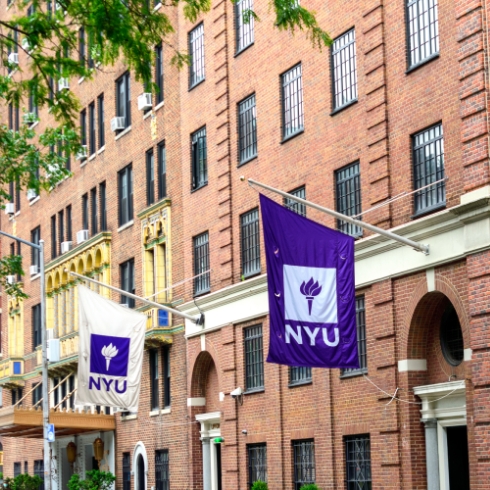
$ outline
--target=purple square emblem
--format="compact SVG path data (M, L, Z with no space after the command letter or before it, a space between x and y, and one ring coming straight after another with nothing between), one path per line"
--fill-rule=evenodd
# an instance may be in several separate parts
M91 350L90 368L90 372L104 375L115 376L127 376L128 369L130 338L110 336L95 334L91 334L90 346Z

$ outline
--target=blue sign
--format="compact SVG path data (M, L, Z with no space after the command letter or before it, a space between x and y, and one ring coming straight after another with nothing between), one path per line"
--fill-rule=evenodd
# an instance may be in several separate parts
M158 326L161 327L168 326L168 312L164 310L158 310Z
M47 437L46 435L47 441L51 443L55 441L55 428L54 424L47 424Z

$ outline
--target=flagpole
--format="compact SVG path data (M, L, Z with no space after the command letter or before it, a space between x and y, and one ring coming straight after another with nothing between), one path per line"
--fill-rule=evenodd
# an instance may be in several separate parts
M338 219L371 231L378 234L394 240L411 247L415 250L424 253L425 255L429 255L429 246L409 239L389 231L351 217L330 209L321 206L306 200L272 187L249 178L247 180L249 184L253 184L283 196L287 198L308 206L332 216ZM244 181L245 177L241 175L240 180Z
M187 319L193 322L198 325L204 325L204 315L202 314L195 316L190 315L162 304L151 301L115 287L106 284L88 277L65 269L65 271L71 275L95 284L102 286L119 293L123 295L133 299L138 300L146 304L171 313L176 315Z

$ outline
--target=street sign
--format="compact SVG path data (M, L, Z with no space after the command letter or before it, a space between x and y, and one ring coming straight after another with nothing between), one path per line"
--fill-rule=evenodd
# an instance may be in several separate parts
M47 441L51 443L55 441L55 428L54 424L47 424Z

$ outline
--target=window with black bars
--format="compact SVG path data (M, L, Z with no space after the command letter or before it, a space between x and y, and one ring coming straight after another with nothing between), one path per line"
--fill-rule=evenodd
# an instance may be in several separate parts
M35 406L42 400L42 383L37 383L34 388L32 392L32 405Z
M284 206L290 210L302 216L306 216L306 205L298 202L292 199L285 197L283 201ZM290 194L297 197L302 199L306 199L306 194L305 187L303 186L288 192Z
M264 385L263 346L262 325L255 325L255 326L244 328L245 367L245 385L247 391L252 391L262 389Z
M334 40L331 53L332 86L333 92L333 110L338 110L354 101L358 99L357 80L356 55L356 46L355 29L352 29Z
M190 68L189 77L189 83L190 89L205 79L205 68L204 45L204 26L202 22L189 33L189 49L190 57L189 70Z
M95 154L96 150L96 125L95 104L93 101L89 106L89 154L91 155Z
M121 290L134 294L135 294L135 276L134 259L130 259L120 265ZM135 307L135 299L128 297L124 295L121 295L121 304L127 305L130 309Z
M256 119L256 104L255 93L238 104L239 138L239 160L240 164L246 163L248 161L257 156L257 142Z
M359 365L359 369L354 368L352 369L345 369L341 371L341 376L349 376L367 373L367 342L366 331L365 308L365 298L363 294L362 296L357 296L355 301L356 307L356 321L357 341Z
M150 349L149 352L150 383L151 398L150 400L151 406L151 410L156 410L160 408L160 403L159 396L160 392L159 385L159 381L160 377L159 372L159 349Z
M102 231L106 231L107 229L107 214L106 191L106 182L102 182L99 186L100 206L100 230Z
M160 143L157 148L158 150L158 198L161 199L167 196L166 175L166 148L164 143Z
M249 277L261 272L260 255L259 217L259 210L256 208L240 216L241 224L241 239L242 271L243 277Z
M123 118L124 122L124 129L131 125L130 99L130 76L129 72L127 72L116 81L116 115Z
M44 461L42 460L34 460L34 475L39 477L42 481L42 482L38 488L38 490L44 490Z
M421 63L439 53L439 36L438 13L438 0L408 0L406 6L407 12L406 16L407 22L408 52L408 64L410 68Z
M163 49L161 44L155 47L155 64L156 62L155 71L155 83L158 89L156 95L156 104L163 102L164 98L164 77L163 70L164 72L163 61Z
M357 162L340 169L335 172L336 188L336 208L338 212L350 216L355 216L361 214L361 199L360 176L360 164ZM340 231L355 237L362 235L362 227L340 220L337 220L337 226Z
M12 405L16 405L21 399L22 401L23 394L23 389L21 388L15 388L11 390L11 393ZM22 404L22 402L18 405L21 406Z
M207 167L207 151L206 130L206 126L195 132L191 136L191 147L192 169L192 189L195 190L207 184L208 180Z
M344 437L346 464L346 490L372 490L370 451L370 435L357 435L355 436L348 436Z
M162 350L163 364L163 379L164 401L164 407L171 407L171 378L170 359L170 355L171 349L169 345L165 345Z
M98 105L97 103L98 109L98 148L100 149L105 146L105 140L104 105L104 94L100 94L97 99Z
M64 210L62 210L58 212L58 254L61 255L61 243L65 241L65 229Z
M56 223L56 215L51 216L51 258L53 259L57 257L57 244Z
M33 346L34 348L42 344L42 340L41 335L42 335L41 324L41 306L42 305L38 304L32 307L32 330Z
M133 219L133 177L132 166L130 165L120 171L118 174L119 217L119 226L121 226Z
M22 467L21 462L14 462L13 472L14 474L14 478L18 476L22 473Z
M254 17L250 13L253 9L253 0L238 0L235 5L236 29L236 49L237 53L254 43Z
M156 485L155 490L170 490L169 465L169 450L155 450L155 483Z
M87 192L86 194L82 195L82 229L87 230L89 230L89 200Z
M425 213L434 209L438 209L445 206L446 202L445 185L444 179L445 175L444 162L444 152L443 129L442 124L438 124L416 134L412 137L414 178L414 190L425 187L414 195L414 202L415 214ZM433 185L429 185L441 180L443 181Z
M251 444L247 445L248 467L248 487L251 488L256 481L262 481L267 482L267 447L265 443L261 443L259 444Z
M122 454L122 468L123 490L130 490L131 486L131 479L130 458L130 454L131 453L127 452Z
M209 270L210 266L209 248L209 233L205 232L193 238L194 258L194 275L197 276L194 280L194 294L197 295L210 291L210 274Z
M93 187L90 192L91 206L91 234L94 235L98 233L98 208L97 191L97 187Z
M146 152L146 195L147 205L152 205L155 201L155 179L154 158L154 154L152 150Z
M66 209L66 240L68 241L72 241L72 206L68 205Z
M315 483L315 465L314 440L301 440L292 442L293 448L294 481L294 490L300 490L301 487L306 484L311 484Z
M84 109L80 114L80 121L81 141L81 145L87 145L87 121L86 110Z
M39 271L40 263L40 253L39 249L31 248L31 265L36 266L37 266L37 270ZM42 227L38 226L31 231L31 242L38 245L41 238L41 228Z
M303 366L290 366L289 371L289 385L291 386L304 384L312 382L312 368Z
M295 134L301 132L304 128L303 86L302 85L302 65L298 64L281 76L282 88L282 122L283 126L282 131L283 139L286 139Z

